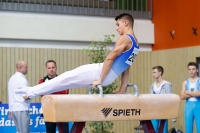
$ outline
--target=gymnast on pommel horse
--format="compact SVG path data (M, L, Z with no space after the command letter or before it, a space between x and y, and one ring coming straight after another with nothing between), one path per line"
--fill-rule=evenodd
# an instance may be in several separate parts
M121 85L119 91L113 93L118 94L124 94L128 83L129 69L138 54L139 50L139 46L136 38L133 31L133 25L134 21L133 17L129 14L125 13L121 14L115 18L116 22L117 30L120 35L120 36L117 40L113 49L109 54L103 63L89 64L81 66L73 70L69 71L66 72L47 82L37 85L33 87L20 87L16 93L25 93L27 98L31 99L39 95L50 94L59 91L64 90L67 88L76 88L87 87L91 85L91 83L94 89L97 85L106 86L107 86L113 82L118 76L122 74L121 83Z
M116 94L124 94L126 91L128 83L129 70L139 52L139 46L136 38L133 31L133 25L134 21L132 16L124 12L115 18L116 22L117 30L120 36L117 40L113 49L106 58L103 63L89 64L81 66L73 70L64 73L47 82L37 85L33 87L20 87L15 93L22 93L27 95L24 97L31 99L39 95L51 94L51 93L63 90L67 88L75 88L88 87L92 85L94 89L99 85L103 86L107 86L113 82L121 74L121 85L119 91L113 93ZM152 126L151 121L146 121L141 121L142 125L144 125L144 130L149 124L150 128L146 128L148 133L150 132ZM125 97L119 101L125 102L126 97ZM65 98L69 98L73 95L70 95ZM151 133L155 133L154 129ZM80 133L75 131L73 133ZM56 111L62 111L61 109ZM45 104L41 106L44 107ZM146 97L150 98L149 96ZM130 103L132 105L134 104ZM92 101L94 100L89 100ZM73 124L76 125L78 124Z

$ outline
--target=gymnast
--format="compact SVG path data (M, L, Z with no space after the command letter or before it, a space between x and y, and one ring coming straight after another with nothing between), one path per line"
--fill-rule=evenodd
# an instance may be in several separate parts
M128 83L129 71L130 67L134 61L139 51L139 47L138 42L134 34L133 27L134 20L132 16L130 14L124 13L122 14L121 14L115 18L116 22L116 29L120 35L120 36L117 40L113 49L106 58L103 63L90 64L84 65L70 71L67 71L64 73L47 82L31 87L21 87L15 92L20 94L23 93L27 95L24 97L31 99L39 95L50 94L59 91L64 90L67 88L76 88L87 87L91 85L92 85L95 89L97 85L106 86L107 86L113 82L118 76L122 74L121 79L121 83L119 91L114 92L114 94L121 94L125 93L126 87Z

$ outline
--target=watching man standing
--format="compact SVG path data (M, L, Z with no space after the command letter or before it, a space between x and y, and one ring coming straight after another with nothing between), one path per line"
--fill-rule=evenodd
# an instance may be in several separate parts
M16 70L15 74L13 74L9 80L8 85L8 92L9 110L9 118L13 120L15 124L17 132L18 133L29 133L30 131L30 126L29 128L30 122L30 116L29 112L30 104L30 100L23 94L16 94L15 91L20 87L29 87L28 82L25 76L27 74L28 68L27 63L24 61L18 61L16 64Z
M156 81L151 85L150 89L150 93L153 94L167 94L172 93L172 84L169 82L163 79L162 76L164 72L164 70L162 66L155 66L152 68L153 72L153 76ZM161 120L151 120L154 128L157 133L159 126L161 122ZM164 124L164 126L163 133L168 133L168 120L166 120ZM175 121L175 119L172 120Z
M200 112L199 114L200 108L200 79L197 74L199 70L198 69L198 64L194 62L189 62L187 68L188 68L189 78L182 83L182 86L181 95L180 95L182 100L186 100L185 105L184 111L185 123L185 127L186 133L193 133L194 121L195 119L196 128L196 132L199 133L200 133Z
M44 83L42 82L47 82L52 79L56 77L57 76L59 76L56 73L57 69L56 62L53 60L48 60L46 63L46 68L47 76L46 76L42 79L40 79L39 84ZM64 133L68 133L68 123L66 122L57 123L53 122L45 122L46 130L47 133L56 133L56 124L58 127L59 131L64 131ZM54 94L68 94L68 90L64 90L62 91L51 93Z

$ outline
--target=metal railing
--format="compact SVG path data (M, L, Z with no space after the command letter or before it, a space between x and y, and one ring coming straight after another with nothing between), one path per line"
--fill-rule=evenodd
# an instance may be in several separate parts
M119 14L124 12L129 13L135 18L144 18L151 19L152 17L152 0L0 0L0 10L13 11L18 11L35 12L50 13L71 14L83 15L102 16L115 16Z

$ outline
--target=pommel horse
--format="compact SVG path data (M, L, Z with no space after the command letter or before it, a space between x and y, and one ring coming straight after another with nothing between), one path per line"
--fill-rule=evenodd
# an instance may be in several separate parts
M135 94L103 94L102 86L97 86L100 90L100 94L91 94L91 88L89 88L89 95L78 94L74 95L75 94L65 95L44 95L41 101L45 121L52 122L74 122L72 129L69 133L81 133L84 127L86 121L109 121L132 120L139 120L145 133L156 133L152 125L151 120L154 119L161 119L161 123L159 129L159 133L162 133L164 127L164 123L166 119L170 119L177 118L181 101L179 96L175 94L161 94L157 95L153 94L138 94L138 90L137 86L133 84L129 84L126 88L131 87L135 88Z

